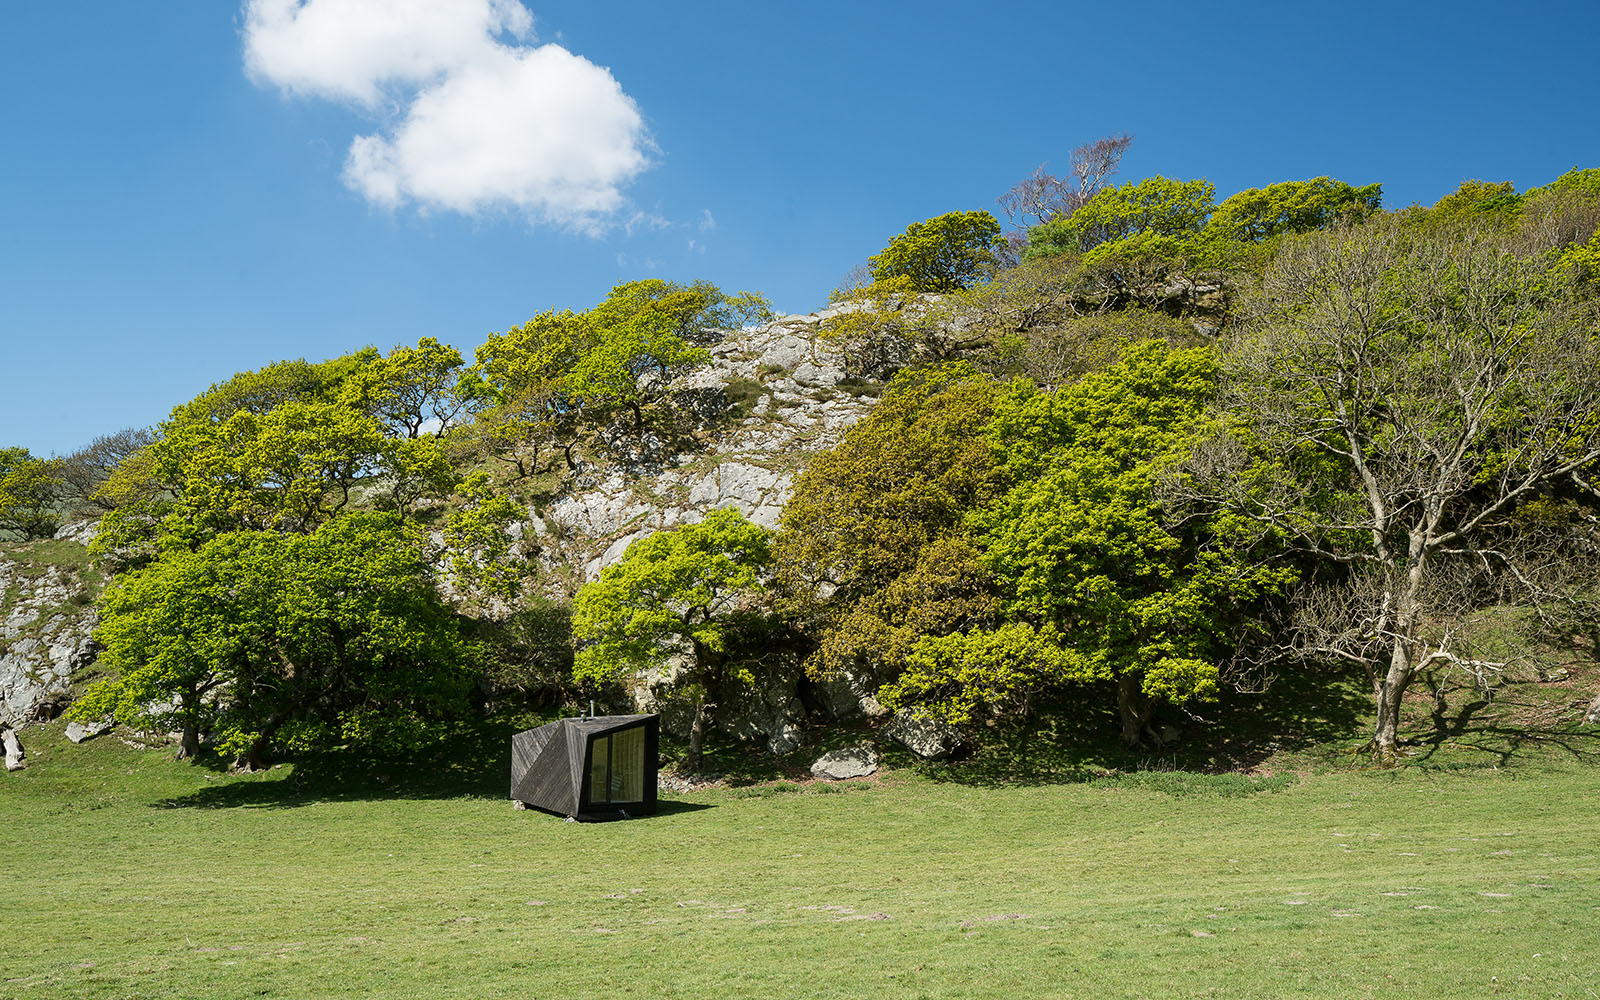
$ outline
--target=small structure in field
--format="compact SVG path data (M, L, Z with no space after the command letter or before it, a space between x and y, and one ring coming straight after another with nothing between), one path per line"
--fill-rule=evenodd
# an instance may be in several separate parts
M514 735L511 745L511 798L517 802L574 818L600 819L653 813L656 807L659 716L648 714L567 718Z

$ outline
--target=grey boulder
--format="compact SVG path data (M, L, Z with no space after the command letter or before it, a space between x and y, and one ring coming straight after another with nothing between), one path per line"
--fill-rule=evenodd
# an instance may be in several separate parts
M902 709L885 726L884 731L887 736L905 746L918 756L927 759L940 759L948 757L963 746L962 736L956 728L940 720L918 718L908 710Z
M109 731L112 727L109 722L99 721L86 724L74 721L69 723L65 730L65 736L71 743L78 744Z
M877 770L879 758L875 749L864 744L829 752L814 762L810 770L813 776L829 780L841 780L869 776Z

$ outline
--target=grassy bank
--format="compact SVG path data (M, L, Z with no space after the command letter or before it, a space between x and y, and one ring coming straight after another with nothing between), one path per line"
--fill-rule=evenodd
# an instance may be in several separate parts
M0 873L5 918L0 997L494 997L498 996L825 997L1053 996L1058 997L1589 997L1600 977L1600 775L1586 750L1542 749L1506 767L1480 754L1385 773L1333 767L1261 778L1150 773L1028 782L895 770L872 782L834 786L782 781L680 795L647 821L585 825L512 809L502 796L501 730L489 726L413 759L307 757L256 776L231 775L104 739L70 746L55 726L30 729L31 769L0 782L6 861Z

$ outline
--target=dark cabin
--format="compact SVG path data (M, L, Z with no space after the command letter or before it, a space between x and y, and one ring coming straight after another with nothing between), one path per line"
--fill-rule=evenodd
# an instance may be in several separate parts
M514 735L511 746L511 798L527 805L574 818L599 819L641 815L656 811L659 715L647 714L568 718Z

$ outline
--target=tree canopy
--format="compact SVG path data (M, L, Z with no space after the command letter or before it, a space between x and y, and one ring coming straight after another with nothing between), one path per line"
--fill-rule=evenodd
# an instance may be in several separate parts
M1290 652L1359 664L1371 678L1377 707L1373 744L1382 760L1397 754L1400 698L1418 673L1444 664L1490 676L1501 665L1473 651L1467 623L1487 601L1551 606L1589 562L1569 559L1562 538L1584 522L1576 510L1596 499L1589 476L1600 457L1600 371L1594 312L1551 274L1549 257L1519 253L1490 231L1420 228L1385 219L1355 230L1312 235L1285 246L1266 276L1258 321L1228 351L1225 408L1240 425L1201 450L1193 466L1216 502L1289 540L1325 568L1300 595Z
M62 463L56 460L33 457L25 447L0 448L0 530L17 532L28 538L47 536L55 530L58 510L58 493L63 483Z
M667 664L676 652L685 654L684 670L676 685L694 712L687 764L691 771L698 767L708 720L711 692L721 683L747 674L728 655L738 632L765 616L758 599L765 590L772 563L770 532L745 520L737 511L725 508L709 511L701 522L639 538L630 544L621 560L579 591L573 604L572 634L578 645L574 666L575 676L600 681L614 680Z
M259 767L275 738L366 740L402 732L422 718L463 705L469 681L458 623L437 594L431 560L419 532L393 514L351 512L332 518L305 535L243 530L219 534L193 550L174 551L146 567L127 573L106 593L99 636L115 676L96 683L73 708L74 717L88 720L113 712L122 721L175 722L184 731L184 752L194 752L200 730L214 728L221 748L252 768Z
M903 233L892 238L883 250L869 258L871 274L875 282L898 278L909 279L914 290L925 292L951 292L966 287L994 266L998 249L1001 245L999 222L987 211L957 211L912 224Z

